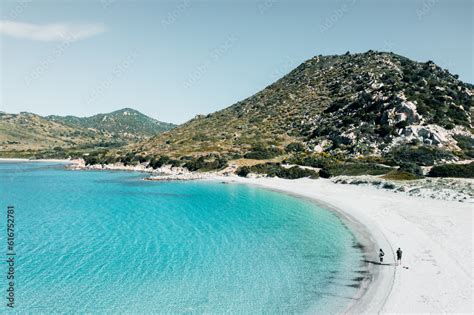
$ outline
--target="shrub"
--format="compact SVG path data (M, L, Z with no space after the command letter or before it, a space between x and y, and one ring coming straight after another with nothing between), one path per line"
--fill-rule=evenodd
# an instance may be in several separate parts
M270 159L282 154L282 152L280 149L272 147L265 147L262 145L257 145L253 147L251 151L245 154L244 157L247 159L256 159L260 160L265 159Z
M191 171L199 171L197 170L205 171L218 170L226 167L227 165L227 160L221 157L216 157L209 156L205 157L200 157L196 159L192 159L185 163L184 167Z
M433 177L447 177L470 178L474 178L474 161L469 164L446 164L435 166L432 168L428 174L428 176Z
M333 158L320 155L310 155L306 156L302 155L296 155L284 161L287 163L291 164L295 164L303 166L308 166L318 168L327 168L336 163L336 160Z
M390 172L381 177L385 179L396 180L415 180L421 178L409 172L398 170L394 170Z
M91 155L87 156L84 156L85 165L92 165L99 164L99 160L97 156L95 155Z
M161 167L164 165L169 163L170 159L169 157L165 156L160 156L158 159L154 158L151 159L148 165L154 169L156 169Z
M457 141L457 145L462 149L464 154L469 157L474 158L474 138L467 136L461 135L457 134L459 135L454 135L453 138Z
M332 176L329 170L325 169L321 169L319 172L319 176L322 178L330 178Z
M266 163L264 164L258 164L250 167L246 166L242 167L237 170L237 175L245 177L250 173L265 174L270 177L276 177L288 179L294 179L307 177L314 178L319 178L318 173L312 170L305 169L295 166L290 168L286 168L282 167L279 163Z
M171 165L173 167L177 167L181 166L181 162L178 160L174 159L170 159L167 164Z
M305 151L305 148L303 144L299 142L293 142L289 144L288 144L285 149L286 152L301 152Z
M348 176L371 175L380 175L385 174L391 171L391 168L372 163L359 163L339 163L332 165L326 169L329 172L330 176L348 175Z
M251 173L250 167L246 166L242 166L244 167L240 167L237 171L236 174L241 177L245 177L250 173Z
M434 147L422 146L417 147L407 146L399 146L391 149L384 157L391 160L398 165L405 163L414 163L418 165L426 166L430 166L441 160L449 160L455 158L451 152Z
M403 172L411 174L418 178L420 178L424 177L423 171L421 167L418 165L414 163L404 163L400 165L398 170L399 172Z

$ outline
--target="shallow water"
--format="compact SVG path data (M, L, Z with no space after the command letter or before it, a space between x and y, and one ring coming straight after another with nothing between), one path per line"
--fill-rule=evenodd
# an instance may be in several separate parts
M306 200L250 186L212 182L146 182L141 174L118 172L67 171L59 163L2 163L0 167L0 205L4 217L7 205L15 205L16 235L15 310L21 312L211 312L215 313L302 312L312 309L321 312L340 312L351 300L357 289L357 280L361 251L355 245L354 236L336 215ZM5 219L1 219L0 247L6 248ZM2 263L1 278L6 279L6 264ZM2 280L1 293L6 291L6 283ZM0 310L6 310L6 303L1 303Z

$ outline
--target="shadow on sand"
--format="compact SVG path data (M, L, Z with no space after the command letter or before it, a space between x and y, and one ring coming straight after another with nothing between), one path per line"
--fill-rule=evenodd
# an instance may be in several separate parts
M363 262L376 265L387 266L395 266L395 264L393 263L382 263L378 261L368 260L362 260Z

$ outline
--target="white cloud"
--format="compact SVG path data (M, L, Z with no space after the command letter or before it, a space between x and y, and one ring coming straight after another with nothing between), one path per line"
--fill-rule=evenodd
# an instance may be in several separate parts
M101 24L81 24L65 23L43 24L44 25L37 24L17 22L6 20L0 20L0 34L7 35L13 37L41 41L77 41L83 39L102 33L106 30L105 26Z

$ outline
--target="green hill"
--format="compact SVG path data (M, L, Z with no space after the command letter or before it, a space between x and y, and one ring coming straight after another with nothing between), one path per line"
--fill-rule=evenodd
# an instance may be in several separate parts
M135 110L127 108L107 114L101 114L90 117L80 118L72 116L51 116L43 117L35 114L24 112L17 114L11 114L0 112L0 156L7 157L66 157L71 154L81 156L82 153L102 148L120 147L155 135L174 127L174 124L164 123L144 115Z
M175 127L174 124L162 122L147 116L133 109L125 108L106 114L99 114L89 117L63 116L47 116L46 119L55 122L59 122L72 127L79 128L88 128L115 135L126 138L135 139L150 137L169 130Z

